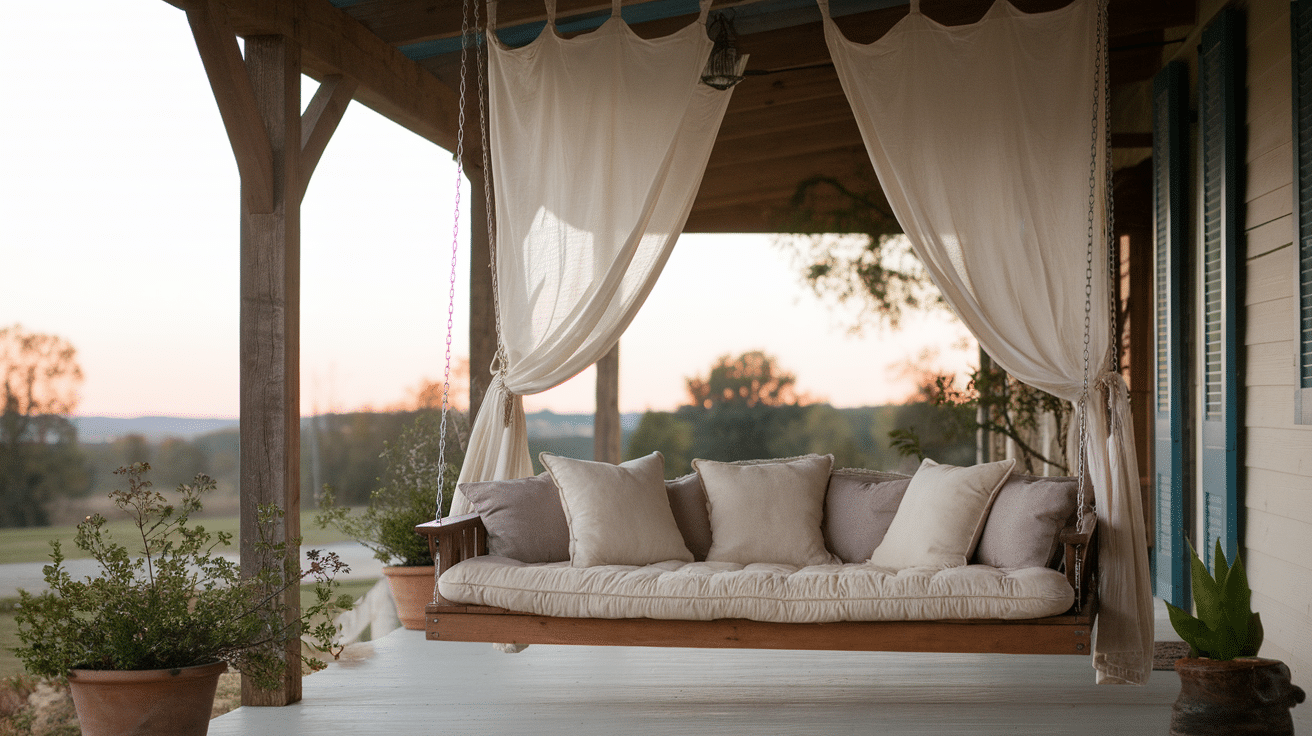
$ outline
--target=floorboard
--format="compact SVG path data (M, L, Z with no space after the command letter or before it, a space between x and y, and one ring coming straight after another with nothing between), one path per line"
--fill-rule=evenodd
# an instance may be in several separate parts
M485 736L504 734L685 734L701 736L724 734L1043 734L1053 736L1166 733L1179 682L1173 672L1156 672L1145 687L1095 686L1089 657L1052 655L986 655L678 649L541 645L517 654L502 654L487 644L425 641L421 631L397 631L375 642L355 647L350 658L305 679L303 702L283 708L242 708L211 722L210 735L359 733L364 734L473 733Z

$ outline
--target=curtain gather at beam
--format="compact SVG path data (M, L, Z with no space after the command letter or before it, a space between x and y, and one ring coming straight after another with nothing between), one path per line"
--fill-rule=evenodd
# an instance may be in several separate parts
M1104 66L1099 58L1099 4L1081 0L1057 11L1028 15L999 0L978 23L947 28L925 17L912 0L912 12L879 40L866 46L848 41L830 17L826 0L820 0L828 45L881 185L899 222L948 303L998 364L1016 378L1075 403L1084 396L1088 353L1087 458L1099 518L1100 598L1093 662L1100 682L1144 683L1151 669L1153 614L1144 519L1125 383L1112 368L1105 182ZM1093 269L1089 340L1085 345L1086 269ZM1086 261L1090 237L1095 244L1091 262Z
M459 482L520 478L532 474L521 395L539 393L564 382L597 361L615 345L654 285L687 219L731 94L699 82L712 46L704 24L710 0L703 0L700 20L662 39L640 39L619 16L619 3L614 1L612 18L595 31L565 40L555 30L553 0L547 3L549 23L539 37L522 48L508 49L495 40L489 46L490 139L496 216L496 268L501 351L472 433ZM452 513L468 512L469 503L458 491Z

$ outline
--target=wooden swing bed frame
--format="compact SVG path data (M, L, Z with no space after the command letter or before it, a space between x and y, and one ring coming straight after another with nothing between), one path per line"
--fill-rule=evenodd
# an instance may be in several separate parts
M1091 651L1091 636L1097 613L1096 579L1093 573L1097 565L1096 514L1085 514L1081 528L1067 527L1060 534L1067 580L1082 598L1066 613L1049 617L1016 620L980 619L918 621L848 621L825 623L776 623L743 619L679 620L638 618L618 619L556 617L446 601L440 595L426 607L425 626L427 640L527 644L546 644L908 652L1089 655ZM434 559L438 561L438 575L463 560L487 554L487 532L478 513L420 524L415 531L426 537ZM1076 569L1083 571L1077 582Z

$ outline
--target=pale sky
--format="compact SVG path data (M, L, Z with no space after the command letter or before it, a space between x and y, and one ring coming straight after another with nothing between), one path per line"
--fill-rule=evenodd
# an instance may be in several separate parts
M85 376L79 415L171 415L236 417L238 383L238 176L235 162L183 12L160 0L113 3L68 0L7 6L0 34L0 216L0 326L21 322L28 331L59 334L76 346ZM302 412L381 407L403 401L422 379L442 375L456 169L450 154L353 102L313 176L302 209ZM688 235L680 239L661 280L621 342L621 410L671 409L684 399L684 378L705 373L717 356L762 348L798 377L800 391L845 407L901 401L912 389L899 367L929 346L941 349L940 365L957 370L974 361L974 352L951 349L967 333L942 315L908 319L899 334L875 328L850 336L847 320L810 292L796 268L766 235ZM592 370L555 389L525 400L528 411L587 412L593 409ZM453 352L467 356L467 222L461 222ZM304 79L303 105L313 96L314 82Z

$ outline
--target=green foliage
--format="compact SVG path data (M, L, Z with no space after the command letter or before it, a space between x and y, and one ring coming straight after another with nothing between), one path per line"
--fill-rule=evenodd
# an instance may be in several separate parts
M654 451L661 451L665 459L665 473L667 478L675 478L691 472L694 427L692 422L673 413L648 411L643 416L628 443L626 457L632 459L645 456Z
M213 534L190 520L202 507L201 496L215 488L213 480L203 475L177 489L182 499L176 506L150 487L147 464L139 463L119 470L128 479L128 490L110 493L113 503L134 520L133 552L106 531L106 520L97 513L79 525L75 546L89 553L101 566L97 576L75 581L64 566L64 555L58 542L52 542L52 563L43 569L48 590L36 596L22 590L17 618L22 646L14 651L32 674L60 677L72 669L130 670L176 668L223 660L265 689L280 684L289 643L308 633L318 651L332 652L336 628L331 622L333 610L351 608L349 596L334 599L335 575L348 569L335 555L309 551L310 566L302 572L298 559L299 539L284 541L273 538L283 510L269 504L257 510L257 575L242 578L238 565L217 552L233 541L229 533ZM315 582L315 603L292 617L288 595L298 595L302 580ZM302 656L304 664L320 670L324 663Z
M1257 656L1264 634L1259 614L1251 610L1251 593L1241 559L1236 555L1233 565L1228 565L1220 540L1217 540L1211 575L1191 545L1191 579L1196 617L1167 602L1168 611L1173 628L1190 647L1190 657L1205 657L1221 661Z
M869 316L896 328L903 313L941 304L941 298L932 285L927 273L912 251L880 187L873 181L861 189L851 189L832 177L817 176L801 181L794 193L787 216L780 226L780 231L794 233L777 241L786 249L792 250L802 267L804 277L819 295L830 297L840 303L856 303L862 307L858 331Z
M965 389L957 388L954 377L932 372L926 375L918 389L918 400L907 403L898 419L898 428L889 433L893 444L901 454L918 458L933 457L938 461L956 464L973 462L974 433L979 429L1014 440L1019 453L1020 467L1026 472L1035 473L1037 463L1047 463L1069 473L1062 457L1050 457L1031 445L1031 435L1037 429L1039 419L1048 413L1057 417L1057 437L1064 443L1071 414L1070 404L1052 395L1018 381L999 368L986 367L970 372ZM948 458L962 454L967 443L970 447L969 457Z
M458 466L447 462L444 478L440 481L439 449L441 434L440 415L421 412L394 442L386 443L382 456L387 469L384 478L370 495L367 509L354 515L349 508L337 504L333 488L326 487L314 522L321 527L332 527L357 540L371 549L382 563L404 566L425 566L434 564L426 540L414 532L414 526L435 519L437 499L441 499L443 515L449 510L458 475ZM454 455L459 445L447 442Z

